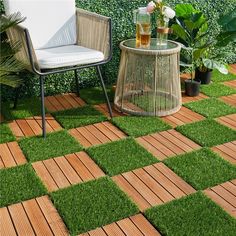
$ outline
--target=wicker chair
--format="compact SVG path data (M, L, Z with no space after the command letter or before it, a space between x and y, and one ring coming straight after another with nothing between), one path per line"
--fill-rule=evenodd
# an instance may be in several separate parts
M96 67L101 83L102 88L105 96L110 115L112 118L112 112L109 100L106 91L102 74L99 66L110 61L112 56L111 27L111 19L107 17L83 10L75 7L75 0L65 0L55 1L51 0L43 1L29 0L25 1L13 0L4 0L5 11L7 15L17 12L20 12L22 16L26 17L25 21L19 25L10 29L7 34L11 42L15 42L20 41L22 45L21 50L17 53L16 58L24 63L26 68L30 71L38 75L40 80L41 102L42 124L42 129L43 137L46 138L45 116L44 93L44 80L47 75L74 70L74 72L77 88L77 92L79 95L79 77L78 70L90 67Z

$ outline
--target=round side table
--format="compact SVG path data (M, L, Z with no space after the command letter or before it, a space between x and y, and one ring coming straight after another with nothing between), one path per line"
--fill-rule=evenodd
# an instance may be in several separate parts
M114 103L116 109L129 114L144 116L165 116L176 112L180 109L182 104L180 80L179 67L179 55L181 47L178 43L169 40L166 46L158 46L155 39L151 39L151 46L147 49L136 48L136 43L135 38L121 42L120 47L122 51L119 72L117 83Z

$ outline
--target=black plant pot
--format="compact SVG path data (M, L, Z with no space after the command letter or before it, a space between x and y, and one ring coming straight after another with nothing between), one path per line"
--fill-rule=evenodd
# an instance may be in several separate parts
M200 81L202 85L203 84L209 84L211 82L212 70L208 70L205 72L200 71L198 68L197 68L195 72L195 79L196 81Z
M200 86L201 82L189 79L187 80L185 80L185 92L187 96L192 96L190 97L198 96L200 92Z

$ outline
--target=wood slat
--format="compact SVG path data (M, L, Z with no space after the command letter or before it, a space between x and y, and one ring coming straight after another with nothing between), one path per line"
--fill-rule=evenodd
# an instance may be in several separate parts
M118 140L127 136L121 131L110 123L108 122L100 122L102 123L97 123L95 124L77 128L78 129L73 129L69 130L69 133L79 141L83 146L87 148L94 145L104 144L105 143Z
M190 97L188 96L184 93L182 93L182 103L186 103L190 102L197 101L208 98L209 97L201 93L199 95L195 97Z
M6 143L2 143L4 144L0 144L0 155L5 167L11 167L16 166L16 163L13 156L12 155Z
M11 218L9 214L8 209L5 207L1 208L0 209L0 223L1 235L8 235L15 236L15 235L17 236L17 234L15 230L14 226L11 220Z
M236 88L236 77L235 75L235 80L229 81L224 82L224 84L230 87L235 88Z
M236 130L236 114L232 114L230 115L229 115L217 118L216 120L220 123L231 128L232 129Z
M110 115L106 104L105 103L103 104L99 104L94 106L95 108L96 109L102 113L107 117L110 118ZM112 113L113 117L115 117L124 116L125 114L118 111L114 109L113 105L112 108Z
M115 223L114 223L107 225L103 227L104 230L108 236L125 236L124 232L123 232L119 226Z
M14 159L17 164L18 165L19 165L23 164L27 162L25 157L17 142L11 142L7 143L7 145L9 149L10 150L12 155ZM1 150L0 152L1 154Z
M223 96L218 99L220 99L226 103L233 106L236 106L236 94L232 94L234 95L227 96Z
M127 236L143 236L143 234L141 232L132 221L128 218L121 220L116 223L119 225L119 226Z
M92 236L107 236L107 235L103 229L102 228L99 228L89 231L89 235Z
M200 148L200 146L181 134L174 130L168 130L162 132L156 133L149 135L137 138L136 140L145 148L156 157L160 160L164 160L168 157L186 153Z

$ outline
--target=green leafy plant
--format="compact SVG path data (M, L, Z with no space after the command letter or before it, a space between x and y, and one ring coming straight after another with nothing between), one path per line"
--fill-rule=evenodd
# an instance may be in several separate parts
M14 87L18 87L22 82L18 74L24 68L22 63L21 63L15 59L14 55L17 53L21 46L19 42L13 43L15 44L10 44L6 35L6 31L10 28L15 26L25 20L23 19L19 13L15 13L15 14L10 15L7 17L1 15L0 20L0 32L1 44L0 65L0 84L9 85L7 86Z
M198 68L199 71L204 72L214 69L216 69L223 74L227 74L228 72L226 65L221 61L225 56L229 56L230 52L223 52L223 47L227 46L229 42L235 41L235 29L230 24L235 24L236 18L234 13L231 13L229 17L224 16L219 19L219 24L221 24L223 28L219 35L211 39L212 38L206 37L209 33L208 20L201 11L197 10L190 4L176 4L176 22L172 26L173 31L176 36L179 40L184 46L182 47L188 51L184 53L185 62L189 62L181 65L192 66L192 70ZM221 49L221 53L214 53L216 48Z

